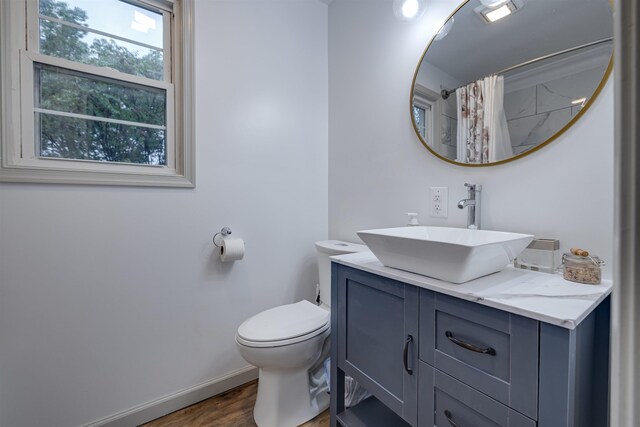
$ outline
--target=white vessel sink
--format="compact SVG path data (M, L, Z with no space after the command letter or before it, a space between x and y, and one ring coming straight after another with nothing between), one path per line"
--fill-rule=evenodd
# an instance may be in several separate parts
M359 236L379 260L386 266L419 274L454 283L463 283L485 275L500 271L513 261L515 257L521 253L533 239L533 235L504 232L456 228L423 226L367 230L356 232Z

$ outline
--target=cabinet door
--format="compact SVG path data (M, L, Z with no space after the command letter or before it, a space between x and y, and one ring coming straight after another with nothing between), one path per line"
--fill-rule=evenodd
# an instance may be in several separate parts
M419 427L511 427L536 427L536 422L479 392L459 381L422 362L419 362Z
M338 368L354 378L379 400L409 423L415 425L417 421L417 375L418 291L415 287L358 270L339 265L337 281L337 308L337 330L331 331L338 334Z
M422 292L420 296L420 358L432 366L533 419L537 419L538 403L538 345L539 327L537 321L445 295Z

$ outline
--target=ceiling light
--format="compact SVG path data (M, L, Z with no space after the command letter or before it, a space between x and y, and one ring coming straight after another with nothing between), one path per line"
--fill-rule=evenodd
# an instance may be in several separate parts
M424 0L394 0L393 7L396 17L404 21L408 21L413 20L421 16L424 11Z
M402 13L405 18L410 19L414 18L417 13L419 9L419 5L417 0L405 0L402 6Z
M525 4L520 0L507 0L506 2L502 1L498 2L488 0L481 3L484 3L473 10L483 19L485 23L491 24L522 9ZM498 5L494 8L486 7L485 3L493 5Z
M485 17L491 22L494 22L511 14L512 12L508 5L503 5L503 6L497 9L484 13Z

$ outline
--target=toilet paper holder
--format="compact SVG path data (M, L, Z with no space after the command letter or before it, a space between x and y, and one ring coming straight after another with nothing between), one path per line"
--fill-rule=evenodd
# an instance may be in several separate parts
M215 246L217 247L221 247L221 243L220 245L216 240L217 237L220 236L226 237L227 236L231 234L232 234L232 230L228 227L227 228L226 226L222 228L221 231L215 234L214 233L213 239L212 239Z

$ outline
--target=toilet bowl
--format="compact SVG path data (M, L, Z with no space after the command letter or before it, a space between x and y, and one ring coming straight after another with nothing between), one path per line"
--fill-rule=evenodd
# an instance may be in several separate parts
M307 301L302 301L297 303L277 307L258 314L241 325L236 336L236 340L240 353L246 361L260 368L258 391L254 413L256 424L261 427L282 426L297 426L312 418L328 406L328 397L326 390L316 389L310 386L310 377L312 369L323 356L323 347L327 347L330 328L330 312Z
M295 427L313 418L329 406L329 398L327 384L323 377L324 372L322 364L329 354L330 312L330 256L367 250L366 246L332 240L316 242L320 276L320 306L304 300L296 303L283 305L258 313L241 324L236 335L236 343L240 353L247 362L259 368L258 392L254 409L254 419L259 427Z

